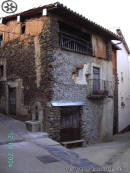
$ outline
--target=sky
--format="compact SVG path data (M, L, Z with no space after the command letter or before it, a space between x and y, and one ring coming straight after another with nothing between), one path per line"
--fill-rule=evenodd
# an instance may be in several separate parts
M128 17L130 17L130 0L76 0L59 0L60 3L62 3L74 11L75 11L84 16L110 30L115 31L117 27L121 29L127 43L130 49L130 21ZM51 0L14 0L17 4L18 5L18 9L16 13L18 13L32 8L37 7L56 2L57 1ZM9 15L2 11L1 6L1 5L5 0L0 0L0 17L6 16Z

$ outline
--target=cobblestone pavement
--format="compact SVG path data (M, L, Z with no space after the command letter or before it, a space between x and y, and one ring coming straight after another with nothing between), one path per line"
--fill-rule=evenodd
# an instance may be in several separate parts
M91 154L91 152L85 154L85 152L89 151L89 147L85 147L78 149L78 148L74 150L70 149L68 149L53 141L53 145L50 145L49 140L52 141L47 136L43 136L39 138L35 139L33 137L29 138L30 133L26 130L24 123L22 123L18 121L8 117L1 115L0 118L0 122L2 122L10 131L15 133L19 138L14 141L14 143L22 141L29 142L30 144L34 144L35 146L40 147L40 150L45 150L52 156L63 163L70 165L70 170L68 166L68 168L65 172L89 173L87 172L102 173L112 172L115 173L129 173L130 171L129 166L125 159L129 159L129 156L123 156L128 152L130 155L130 143L128 139L130 136L123 138L123 142L119 137L119 141L114 143L114 142L103 144L99 144L99 145L98 149L96 145L90 150L93 151L93 158L95 157L98 152L99 149L101 154L104 148L106 148L109 150L117 148L116 152L109 156L107 160L102 164L98 164L101 162L97 162L92 159L88 158ZM7 144L7 141L4 142L0 144L1 145ZM107 157L105 155L109 154L104 152L104 156L101 157Z
M7 116L5 116L2 114L0 114L0 122L1 122L9 129L13 132L20 136L21 137L22 137L26 134L28 133L26 129L25 124L20 122L20 121L13 119Z
M25 141L25 140L30 142L46 150L53 156L57 159L62 161L74 167L78 168L83 171L89 170L93 168L97 169L101 167L85 158L84 159L80 159L79 155L72 151L60 145L56 146L48 146L43 144L45 143L39 142L41 143L36 142L36 139L34 142L34 139L30 140L26 138L27 139L23 138L28 135L28 132L25 127L23 123L22 123L17 120L12 119L12 118L1 115L0 117L0 121L9 129L20 137L20 139L18 140L13 141L16 142L20 142ZM6 145L9 142L5 142ZM1 143L1 145L3 144L5 143Z
M50 146L44 144L44 141L43 143L33 139L33 138L30 140L26 138L27 139L23 138L28 135L28 132L25 127L24 124L18 121L11 118L7 117L3 115L0 116L0 121L8 128L13 132L19 136L21 138L18 140L16 140L13 142L28 141L46 150L53 156L57 159L66 163L76 168L82 172L86 171L87 172L93 168L95 169L99 169L102 167L90 161L86 158L82 158L81 160L80 156L76 153L74 152L69 149L67 149L64 147L60 145L56 145ZM9 143L6 140L5 144ZM3 144L5 143L1 143L1 145Z
M110 158L109 159L103 166L103 167L107 167L111 169L112 167L114 171L114 173L129 173L130 171L128 162L126 160L124 161L121 159L124 154L127 153L130 148L130 142L128 142L128 143L124 145L119 148L117 153L113 154L114 155ZM117 166L115 167L114 165L117 161L118 163L118 168Z
M58 146L45 146L36 142L32 142L39 146L44 148L45 149L52 155L59 160L61 160L74 167L83 172L85 171L86 172L91 171L93 169L97 170L100 169L100 171L102 167L92 162L85 158L81 159L79 155L78 154L74 152L69 149L64 148L66 147Z

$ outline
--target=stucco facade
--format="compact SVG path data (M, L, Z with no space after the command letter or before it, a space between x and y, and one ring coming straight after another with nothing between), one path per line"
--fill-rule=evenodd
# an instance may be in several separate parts
M121 131L130 125L130 83L129 78L130 80L129 63L128 57L129 55L129 50L127 50L123 42L119 44L119 47L122 49L117 51L117 68L119 84L118 87L118 97L119 103L118 101L119 115L119 122L118 120L119 128L119 132Z

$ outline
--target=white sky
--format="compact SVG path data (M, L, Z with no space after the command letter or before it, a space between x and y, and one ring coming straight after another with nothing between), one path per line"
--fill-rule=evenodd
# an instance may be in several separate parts
M129 21L130 13L130 0L77 0L79 1L73 0L59 0L60 3L62 3L73 10L79 13L93 21L113 31L114 29L119 28L121 29L123 33L127 43L130 48L130 19ZM14 0L18 5L18 9L16 13L30 9L36 7L41 6L45 4L48 4L56 2L57 1L51 0ZM3 12L2 11L0 7L0 17L5 16L7 16L7 14ZM6 0L0 0L0 5L1 7L2 2Z

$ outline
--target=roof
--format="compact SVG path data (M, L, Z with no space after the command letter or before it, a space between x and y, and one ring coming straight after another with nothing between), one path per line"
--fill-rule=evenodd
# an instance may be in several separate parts
M121 37L122 41L123 44L125 48L128 53L129 54L130 54L130 50L126 42L121 30L119 29L116 30L119 36Z
M112 40L112 39L115 40L120 40L120 36L119 36L105 28L98 24L96 24L96 23L81 15L80 14L73 11L69 8L68 8L62 4L58 2L52 4L41 6L43 7L34 8L20 13L9 16L3 17L4 20L9 20L14 18L20 15L21 16L31 15L37 13L42 13L42 10L46 8L48 12L51 12L61 16L66 16L70 17L76 21L76 23L78 22L82 24L84 26L88 26L86 27L90 29L91 30L95 30L99 33L106 35Z
M50 103L52 104L50 105L55 106L81 106L86 105L86 102L65 102L61 101L57 102L56 100L56 102L54 101Z

